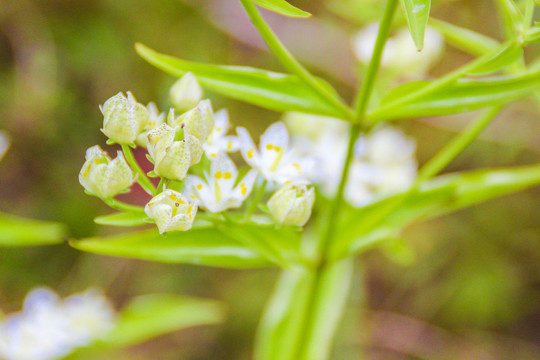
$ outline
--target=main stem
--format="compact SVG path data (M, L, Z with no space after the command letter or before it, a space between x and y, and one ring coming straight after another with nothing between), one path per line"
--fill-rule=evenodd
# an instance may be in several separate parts
M343 195L348 177L349 170L353 159L356 140L365 127L367 109L372 93L386 41L388 37L398 0L388 0L380 26L373 54L360 90L355 101L354 121L350 131L346 157L341 174L341 180L327 218L327 222L317 245L319 258L319 262L315 270L314 279L310 298L308 302L304 327L299 343L297 360L312 360L313 355L312 348L316 347L316 343L322 339L312 338L310 334L316 333L313 329L317 327L316 320L316 311L326 311L317 307L319 290L324 286L322 282L324 274L335 264L328 263L327 258L329 247L339 221L340 214L343 203Z

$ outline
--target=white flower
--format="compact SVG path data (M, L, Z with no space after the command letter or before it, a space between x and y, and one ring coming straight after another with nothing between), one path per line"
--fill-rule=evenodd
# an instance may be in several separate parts
M82 186L90 193L101 198L111 198L126 190L132 185L135 180L133 173L126 161L121 151L117 151L117 156L113 161L106 152L97 145L88 149L86 153L86 160L79 174L79 180Z
M387 126L374 131L369 135L358 140L355 150L356 154L351 166L345 191L345 198L352 206L359 207L367 205L378 198L405 191L413 185L417 174L417 163L414 156L416 146L413 140L408 138L399 130Z
M228 136L226 135L230 128L229 117L227 110L223 109L214 113L215 125L203 145L204 150L207 157L212 160L222 153L227 152L235 152L239 150L239 144L237 136Z
M145 213L154 220L159 230L160 234L171 231L183 231L188 230L191 228L197 212L197 206L194 202L190 202L181 194L175 191L166 188L164 191L153 198L150 201L145 207Z
M215 158L211 164L210 175L206 174L206 181L197 176L189 175L186 184L186 189L192 198L197 199L204 208L211 212L215 213L223 211L230 208L238 208L249 195L253 187L257 174L255 170L250 170L235 187L238 174L237 168L233 162L227 155L222 153Z
M0 160L1 160L7 151L10 145L10 140L6 133L1 131L0 132Z
M120 92L106 101L100 109L104 116L103 128L101 130L105 135L115 142L121 144L126 144L130 145L134 144L138 136L142 131L144 127L148 122L149 116L147 108L137 102L131 92L127 92L127 97Z
M433 28L427 27L425 32L424 47L420 53L416 47L408 29L404 28L400 29L395 35L387 40L382 56L381 62L381 66L399 72L400 76L408 77L420 76L426 73L429 68L439 59L442 53L444 45L443 36ZM379 27L379 23L372 23L361 30L355 35L352 41L354 51L359 61L367 65L371 58L374 48Z
M336 191L341 177L343 165L346 155L350 125L342 120L332 118L300 113L287 113L285 116L286 123L292 134L292 142L295 148L301 156L309 157L313 159L314 165L311 170L307 174L308 179L313 182L321 185L322 192L327 196L332 196Z
M201 100L203 95L203 91L196 78L191 72L188 72L177 81L171 88L169 93L172 101L176 108L180 110L185 110L190 109L196 106Z
M278 190L268 201L268 205L271 215L278 224L285 225L303 226L309 220L315 199L315 193L313 188L308 190L306 186L302 184L300 185L287 185Z
M259 149L256 148L252 139L247 130L242 127L237 127L237 132L240 143L241 152L246 162L261 173L267 180L274 181L280 184L289 183L293 181L305 181L307 173L313 165L313 160L308 158L301 158L296 155L291 147L289 149L289 135L285 125L281 122L276 122L270 126L260 138L260 144Z
M188 172L189 167L199 162L202 156L203 151L201 143L196 137L189 134L186 129L181 127L173 128L166 124L163 124L147 133L147 147L149 154L154 161L154 172L158 175L165 178L173 180L183 180ZM170 111L169 118L174 117L174 112ZM175 139L179 136L179 140Z
M0 324L0 358L8 360L52 360L66 356L78 347L86 345L99 338L104 337L114 324L114 310L106 298L95 290L89 290L83 293L74 295L62 301L51 289L39 288L30 292L26 297L22 311L5 317Z
M137 137L136 141L136 145L146 148L147 135L149 131L154 129L159 126L165 122L166 116L164 112L160 113L155 103L151 102L146 107L149 115L147 123L144 126L141 133Z

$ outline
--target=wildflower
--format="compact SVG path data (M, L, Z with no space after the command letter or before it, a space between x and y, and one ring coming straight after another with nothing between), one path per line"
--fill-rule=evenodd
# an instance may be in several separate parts
M383 127L364 137L360 138L356 145L355 152L355 157L351 166L345 191L345 198L352 206L361 207L373 202L376 198L390 195L404 191L411 187L415 180L417 172L417 165L414 155L416 146L413 140L409 139L399 130L389 127Z
M222 153L231 152L235 152L239 150L239 144L237 136L228 136L226 135L230 127L228 111L224 109L218 111L214 115L215 125L203 145L204 150L207 157L212 160Z
M144 127L148 122L149 118L149 114L147 108L137 102L133 95L129 91L126 98L121 92L106 101L100 109L104 116L103 128L100 130L111 140L117 143L130 145L134 144L138 136L142 131Z
M154 220L158 228L160 234L171 231L182 231L189 230L192 226L197 210L197 206L194 202L190 202L181 194L175 191L166 188L163 192L151 199L149 203L145 207L145 213Z
M111 198L126 190L132 185L135 180L133 173L122 154L119 150L116 157L113 161L106 152L97 145L88 149L86 153L86 160L79 174L79 180L82 186L91 194L101 198Z
M86 345L107 334L114 324L114 311L108 300L100 293L94 290L89 290L62 300L51 290L44 288L39 288L30 292L25 299L22 312L7 315L0 323L0 358L8 360L49 360L61 358L72 352L78 347Z
M274 181L281 184L288 183L292 181L305 181L307 171L309 171L313 165L312 159L306 158L299 158L289 146L289 135L285 126L282 122L278 122L271 125L260 138L260 145L258 150L257 150L251 137L246 129L242 127L237 127L237 132L240 143L240 148L243 156L246 162L260 172L267 180Z
M169 93L172 101L176 108L180 110L185 110L193 108L201 101L203 95L203 91L196 78L191 72L188 72L175 83L171 88Z
M207 181L193 175L188 176L186 188L191 197L198 200L202 206L211 212L215 213L223 211L230 208L238 208L249 195L253 187L257 174L255 170L250 170L235 187L238 174L237 168L233 162L227 155L222 153L215 158L211 164L210 175L206 174Z
M175 127L181 126L190 134L197 138L199 141L204 142L214 127L214 120L212 107L209 100L203 100L195 108L183 114L179 117L169 117L167 120L168 125Z
M442 35L437 31L431 27L427 27L425 32L424 45L423 51L418 51L410 34L407 28L403 28L398 31L395 36L387 40L382 56L381 62L381 66L399 72L400 76L411 77L425 74L430 67L438 60L442 53L444 44ZM375 44L379 26L379 23L372 23L357 33L357 35L352 39L354 51L359 61L367 65L371 58Z
M199 162L202 156L203 150L200 141L195 137L189 134L187 130L181 127L173 128L166 124L163 124L158 127L150 131L147 136L147 148L150 155L154 162L154 172L158 175L165 178L173 180L183 180L188 172L189 167ZM174 117L174 111L169 112L169 118ZM175 139L180 137L180 141Z
M136 145L146 148L146 141L148 132L164 123L166 116L164 112L160 113L155 103L151 101L146 107L149 115L147 123L144 126L141 132L137 137L136 141Z
M276 222L282 225L288 225L303 226L309 220L315 199L315 193L313 188L308 190L306 184L295 185L291 184L283 187L273 194L267 204L270 210L272 216Z
M10 141L9 138L5 132L0 131L0 160L1 160L7 151L10 145Z

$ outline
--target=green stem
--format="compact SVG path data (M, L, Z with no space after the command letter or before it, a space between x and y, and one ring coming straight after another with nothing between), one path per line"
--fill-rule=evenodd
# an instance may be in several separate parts
M240 0L245 10L252 22L256 27L270 49L288 70L295 74L314 90L318 94L328 101L340 111L345 119L351 120L353 115L350 109L344 104L342 100L328 89L301 64L294 57L281 42L265 21L257 9L252 0Z
M110 198L112 199L103 199L103 200L106 204L112 208L122 211L135 212L144 212L144 208L139 206L132 205Z
M532 24L533 18L534 20L534 15L535 7L536 5L534 0L527 0L527 3L525 4L524 23L524 30L525 32L529 30Z
M138 175L137 181L142 188L150 195L157 195L156 189L150 180L146 175L139 165L135 159L130 147L127 145L121 145L125 157L127 161L130 166Z
M247 207L243 218L244 222L249 220L249 219L254 212L261 199L264 194L267 183L267 179L263 179L263 180L258 186L250 202Z
M434 176L442 170L464 150L497 116L502 109L503 105L488 109L446 145L433 157L423 166L418 176L417 183L421 183L429 179Z

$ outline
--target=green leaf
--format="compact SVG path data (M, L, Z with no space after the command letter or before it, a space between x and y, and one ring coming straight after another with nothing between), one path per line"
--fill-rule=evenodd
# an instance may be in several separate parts
M315 92L300 79L296 76L242 66L226 66L195 63L159 53L141 44L136 44L136 49L140 56L151 64L176 77L180 77L187 72L192 72L203 86L228 97L280 112L289 111L294 111L338 117L342 116L341 110L336 108L325 99ZM328 84L320 80L330 91L335 92Z
M485 62L477 67L468 72L467 74L476 76L480 75L484 75L496 72L505 68L515 63L517 60L522 58L523 54L523 49L516 44L510 46L503 49Z
M441 33L442 33L448 43L465 52L475 56L480 56L495 51L500 47L500 43L497 41L487 36L446 22L441 20L430 18L430 24Z
M327 359L331 348L332 338L341 317L346 301L349 290L352 271L352 263L349 259L324 267L321 271L317 282L314 271L297 271L293 272L285 271L280 278L260 323L256 338L255 351L255 360L307 360L320 360ZM307 342L302 340L311 339Z
M494 106L523 97L540 88L540 71L536 71L523 73L517 75L493 77L478 79L462 79L449 86L410 101L399 106L392 106L392 102L399 100L399 96L404 93L406 89L397 89L390 92L388 96L383 99L381 104L386 105L383 110L376 110L369 117L376 122L385 119L391 119L447 115L475 110L490 106ZM416 91L427 85L430 82L417 82ZM410 83L401 86L411 87Z
M100 216L95 218L94 222L101 225L118 226L127 226L129 227L134 226L138 226L147 224L146 220L147 216L144 212L120 212L108 215Z
M402 4L405 10L406 16L410 31L416 46L419 51L423 49L424 43L424 39L425 29L428 23L429 15L431 4L431 0L402 0Z
M384 240L393 237L406 226L415 221L428 219L491 199L515 192L540 184L540 165L519 168L496 170L483 170L442 176L427 182L409 196L401 194L390 197L360 209L353 211L342 227L342 232L335 237L341 240L336 247L336 259L359 252ZM374 214L384 214L381 208L385 208L386 216L377 218L378 221L369 221L374 218Z
M270 266L269 262L261 254L231 238L214 228L194 228L184 232L172 232L161 236L155 229L107 237L97 237L80 240L70 240L70 245L79 250L106 255L139 259L169 263L182 263L229 268L249 268Z
M57 244L63 242L63 238L66 234L66 229L64 225L59 223L42 221L24 218L5 213L0 213L0 246L32 246Z
M223 306L217 301L187 297L169 294L153 294L134 298L118 315L115 325L103 340L98 340L78 350L64 358L65 360L88 359L86 358L97 359L105 352L132 346L162 335L194 326L220 324L224 319L225 312Z
M312 16L310 13L297 8L284 0L254 0L254 2L263 7L267 9L278 13L282 15L291 17L304 18Z
M121 312L114 328L104 341L108 346L121 347L131 346L170 332L193 326L216 324L222 322L225 317L224 307L217 301L192 298L174 295L153 294L136 298L125 308Z

